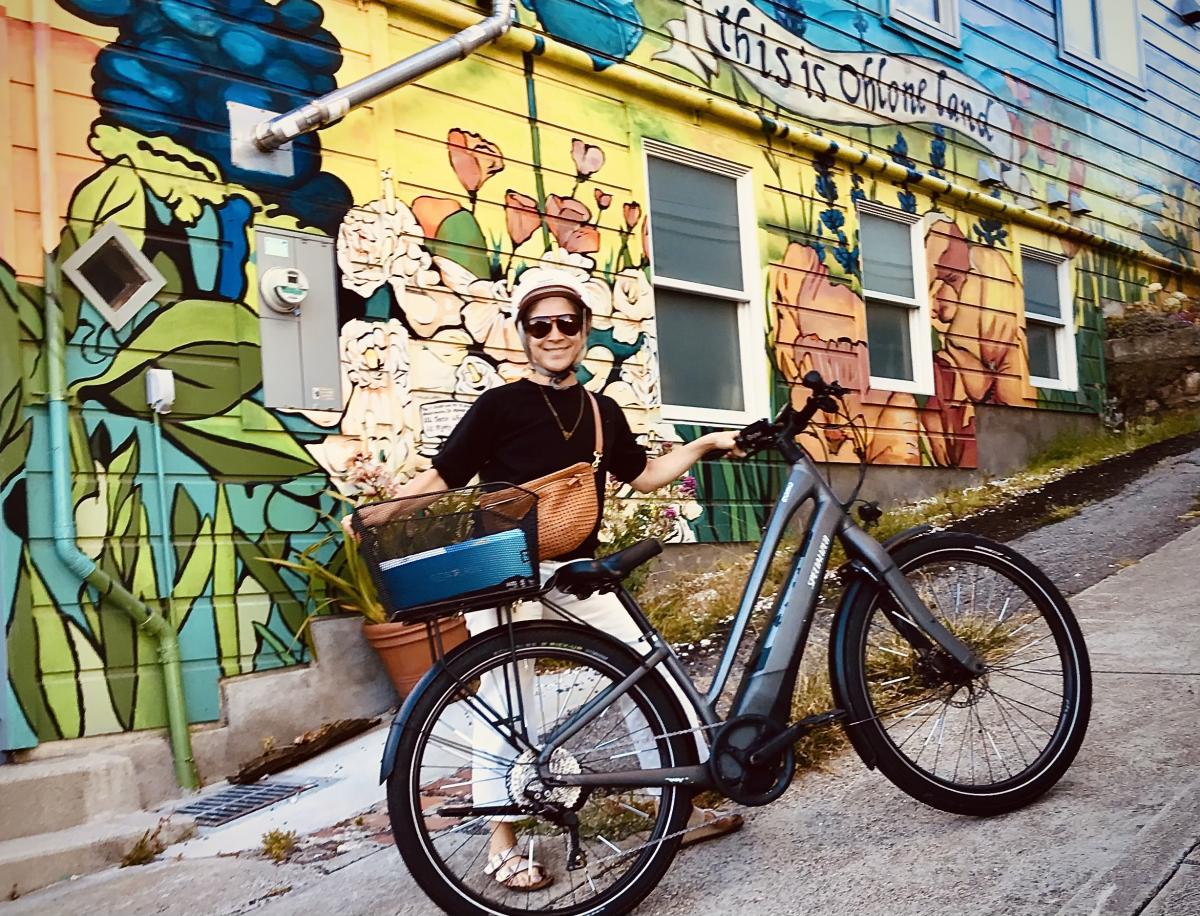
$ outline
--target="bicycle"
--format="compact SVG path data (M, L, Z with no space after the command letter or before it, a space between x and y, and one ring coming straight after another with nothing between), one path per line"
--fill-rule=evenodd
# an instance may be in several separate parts
M766 805L786 791L795 769L793 742L814 728L840 724L861 759L915 799L950 813L993 816L1027 805L1051 788L1070 766L1083 741L1091 706L1090 666L1081 632L1064 597L1035 565L1006 546L972 535L913 528L879 544L849 514L866 474L865 454L860 447L860 478L850 499L841 502L796 438L820 412L842 415L846 390L812 372L803 381L812 392L803 408L784 407L773 421L761 420L740 432L738 443L748 454L775 447L791 468L772 512L714 675L703 695L621 581L662 549L657 541L644 541L604 559L567 562L538 591L543 600L553 588L577 597L602 589L615 591L642 633L644 651L569 621L515 622L509 606L504 623L442 656L405 701L390 730L381 767L396 846L418 885L440 907L452 914L541 913L574 916L626 913L656 887L678 850L696 791L714 789L744 806ZM837 573L846 587L832 620L828 662L835 709L790 723L791 698L835 538L848 557ZM812 503L807 525L725 717L716 712L764 586L771 560L798 509ZM534 893L509 889L482 872L493 822L511 823L523 856L560 877Z

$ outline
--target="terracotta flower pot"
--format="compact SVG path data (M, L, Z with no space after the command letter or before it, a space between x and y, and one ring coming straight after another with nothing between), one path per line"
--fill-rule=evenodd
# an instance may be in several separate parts
M363 631L368 641L378 654L401 698L405 697L431 666L432 661L425 624L384 623L380 624L363 624ZM448 652L465 641L469 636L462 616L442 618L436 624L440 629L443 651Z

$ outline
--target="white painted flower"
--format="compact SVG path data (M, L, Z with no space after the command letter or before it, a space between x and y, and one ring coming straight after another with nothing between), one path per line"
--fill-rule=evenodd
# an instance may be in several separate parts
M386 322L370 322L354 319L344 325L341 332L342 354L348 379L354 387L379 389L399 386L408 391L407 377L409 368L407 331L397 319L390 319Z
M635 268L629 268L617 274L613 290L612 331L614 338L625 343L635 343L642 328L641 323L653 315L653 290L643 270Z
M456 395L476 396L491 388L504 384L504 380L494 366L486 360L474 354L465 357L455 371L454 391Z
M410 208L396 198L389 170L382 171L383 197L348 211L339 228L336 246L338 264L342 272L342 284L366 299L386 283L390 284L402 310L408 287L424 288L438 284L437 272L433 270L431 256L423 246L424 236L419 223Z

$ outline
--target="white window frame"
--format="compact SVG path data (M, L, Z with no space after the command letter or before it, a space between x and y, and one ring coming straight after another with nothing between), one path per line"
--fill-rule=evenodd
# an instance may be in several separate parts
M1144 44L1141 37L1142 29L1142 16L1137 0L1131 0L1135 4L1134 13L1135 42L1137 49L1137 61L1135 71L1130 73L1099 55L1068 47L1065 25L1066 17L1064 6L1068 0L1056 0L1055 10L1059 52L1060 57L1094 71L1100 75L1110 78L1114 77L1131 81L1134 89L1140 91L1144 85ZM1089 0L1093 19L1093 29L1104 29L1098 0Z
M909 380L870 375L870 385L872 389L927 395L934 395L934 387L931 332L931 313L922 221L919 216L867 201L858 201L857 212L909 225L912 257L914 294L912 298L870 291L863 280L862 291L864 314L869 307L868 299L908 307L912 365L914 378ZM865 278L865 259L870 255L862 249L860 234L859 252L861 276ZM871 341L867 333L868 360Z
M940 41L959 47L961 46L961 27L958 0L938 0L942 14L940 19L928 19L911 10L900 7L900 0L889 0L888 17L895 22L904 24Z
M1034 376L1028 364L1028 349L1026 357L1026 370L1031 386L1064 391L1078 391L1078 374L1073 299L1070 280L1070 266L1067 258L1035 248L1020 246L1019 252L1022 263L1022 310L1025 329L1031 322L1056 328L1055 345L1060 377L1056 379ZM1026 259L1042 262L1055 267L1060 311L1057 318L1026 312L1024 290L1024 263Z
M662 275L654 270L653 241L653 225L647 234L653 287L695 294L728 301L737 305L737 321L744 407L739 411L661 403L661 417L663 421L734 427L743 426L769 413L768 373L763 357L766 334L758 275L759 255L756 234L757 222L753 198L753 181L750 167L649 138L643 138L643 172L646 176L647 218L653 221L653 211L649 180L649 159L654 158L671 161L699 170L711 172L734 179L736 183L738 228L742 270L742 289L725 288ZM662 358L658 362L661 390Z

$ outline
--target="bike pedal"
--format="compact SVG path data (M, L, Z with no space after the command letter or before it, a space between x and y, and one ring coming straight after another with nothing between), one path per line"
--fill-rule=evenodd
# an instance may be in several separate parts
M826 712L807 717L795 723L792 728L802 726L809 729L818 727L842 720L846 717L846 710L834 709Z

